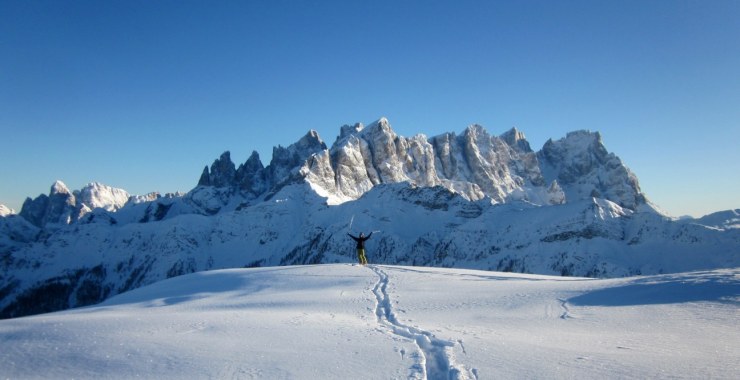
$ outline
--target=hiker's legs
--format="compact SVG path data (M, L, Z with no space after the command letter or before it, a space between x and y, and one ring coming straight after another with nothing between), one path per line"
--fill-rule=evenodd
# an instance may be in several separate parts
M363 264L367 264L367 262L365 254L365 250L361 248L359 248L358 250L357 248L358 259L359 263L365 265Z

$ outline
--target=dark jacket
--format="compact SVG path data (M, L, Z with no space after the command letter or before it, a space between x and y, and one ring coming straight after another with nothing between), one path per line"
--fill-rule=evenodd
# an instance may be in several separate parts
M372 235L372 231L368 236L362 237L356 237L348 233L349 236L357 242L357 249L364 249L364 242L369 239Z

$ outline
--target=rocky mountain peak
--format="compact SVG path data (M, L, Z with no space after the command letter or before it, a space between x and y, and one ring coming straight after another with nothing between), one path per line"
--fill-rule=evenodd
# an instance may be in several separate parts
M84 187L76 194L77 208L79 209L83 207L89 210L93 210L97 208L101 208L107 211L114 211L120 209L127 203L131 196L129 193L122 189L112 187L97 182L93 182Z
M49 196L42 194L35 199L27 198L24 202L20 214L24 218L37 227L42 227L48 224L67 224L71 222L75 204L75 197L63 182L58 180L50 187Z
M264 169L264 167L257 151L253 151L250 156L245 163L240 165L236 172L243 170L247 172L255 172Z
M57 181L51 186L49 196L42 194L35 199L27 198L22 207L20 215L33 225L42 228L52 225L66 225L78 220L91 211L97 209L103 209L110 212L116 211L123 207L131 198L130 194L124 190L112 187L96 182L90 183L80 190L70 191L62 181Z
M470 200L478 200L488 196L493 203L506 203L517 199L544 206L599 197L611 200L623 207L633 209L647 203L634 176L615 155L607 151L598 132L576 131L557 141L549 140L540 152L533 152L523 131L513 128L498 136L492 135L480 124L471 124L458 136L452 132L430 138L420 135L409 138L397 135L386 118L381 118L367 126L360 123L343 125L333 146L328 150L316 131L311 130L289 147L275 146L269 166L264 168L256 152L236 170L227 151L209 168L204 168L199 185L228 189L219 191L218 202L208 201L208 213L216 212L238 193L250 200L273 193L289 183L305 180L317 194L326 198L330 205L357 199L378 184L406 182L419 186L441 186ZM205 203L212 191L207 191L196 198Z
M231 185L234 181L236 173L236 168L230 157L230 152L226 151L211 165L210 172L210 182L212 186L221 187L226 187Z
M361 123L357 123L353 125L344 124L340 129L340 133L335 141L334 145L338 145L339 141L345 139L350 136L356 134L360 132L366 127Z
M311 130L297 142L287 147L278 146L273 148L273 156L269 166L266 168L267 172L267 179L270 184L274 185L282 182L289 177L291 172L300 168L311 155L327 149L326 145L320 138L316 131Z
M71 192L68 188L62 181L58 180L57 179L52 185L50 189L50 196L51 196L59 194L71 194Z
M490 136L487 130L482 126L478 124L471 124L464 130L463 134L466 138L471 139L486 138Z
M526 153L533 152L523 132L519 131L517 128L513 127L508 131L501 135L500 138L513 148Z
M257 152L254 150L245 163L240 165L236 172L236 181L240 189L254 196L256 196L267 190L264 175L264 167Z
M208 214L217 213L234 199L240 202L249 202L272 191L276 191L287 183L294 174L298 174L300 167L314 154L328 149L315 130L311 130L295 143L285 147L279 145L273 148L272 160L268 166L264 167L257 152L253 151L248 160L236 168L230 157L230 152L224 152L209 168L205 167L198 182L198 186L190 192L186 198L192 205Z
M634 210L643 205L648 204L647 200L641 192L637 178L622 162L615 154L608 152L602 141L601 133L582 130L568 133L565 138L556 141L548 140L537 155L542 165L546 180L557 180L565 192L568 199L585 199L592 197L608 199L623 207Z
M302 137L299 141L289 146L288 150L300 156L304 156L306 152L311 152L309 155L321 150L327 149L327 147L320 137L317 131L313 130L309 130L307 134Z

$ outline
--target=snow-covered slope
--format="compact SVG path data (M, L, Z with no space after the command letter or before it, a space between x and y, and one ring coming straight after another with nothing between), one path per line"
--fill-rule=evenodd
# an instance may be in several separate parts
M737 316L740 311L740 273L739 269L605 280L524 275L454 269L334 264L328 265L210 271L175 278L117 296L98 306L22 318L0 321L0 373L7 378L155 378L366 379L699 378L736 379L740 373L740 331L737 327Z
M702 225L714 227L720 229L740 229L740 209L723 211L710 214L698 219L683 219L682 221L686 223L694 223Z
M384 118L368 126L344 126L330 149L313 130L289 147L275 147L270 165L263 166L256 152L237 168L227 151L202 172L198 186L186 194L131 196L121 190L94 183L79 191L70 191L61 181L54 184L49 195L27 200L19 215L0 216L0 319L93 304L120 293L178 275L212 269L300 264L353 262L355 253L346 232L376 232L368 243L369 259L376 263L467 268L575 276L612 277L740 266L740 235L735 214L719 214L696 221L676 221L659 214L642 193L635 177L614 154L607 152L598 133L575 132L556 142L549 141L541 152L533 153L522 132L513 129L496 138L475 124L458 136L450 133L431 138L398 136Z
M198 271L222 268L346 262L355 262L354 248L346 233L376 231L368 244L368 258L374 263L452 267L577 276L612 277L740 266L740 229L720 229L693 223L679 223L652 213L636 213L606 200L596 199L540 208L524 202L495 205L485 201L472 202L441 187L414 187L407 184L378 185L355 201L328 207L305 183L285 186L268 201L217 215L184 214L155 221L161 209L173 210L185 201L181 198L165 199L133 209L118 211L131 222L117 221L118 213L91 214L89 218L19 247L2 260L3 297L0 301L0 316L9 317L56 310L99 302L110 296L170 277ZM127 213L147 213L156 208L150 221L142 223ZM29 234L38 230L29 226Z

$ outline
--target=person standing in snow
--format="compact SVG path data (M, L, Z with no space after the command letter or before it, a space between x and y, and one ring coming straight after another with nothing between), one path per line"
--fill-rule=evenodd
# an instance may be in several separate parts
M357 242L356 249L357 249L358 259L361 265L366 265L367 263L365 252L364 242L372 236L372 231L366 238L363 233L360 233L359 237L356 237L349 233L348 234L351 238Z

